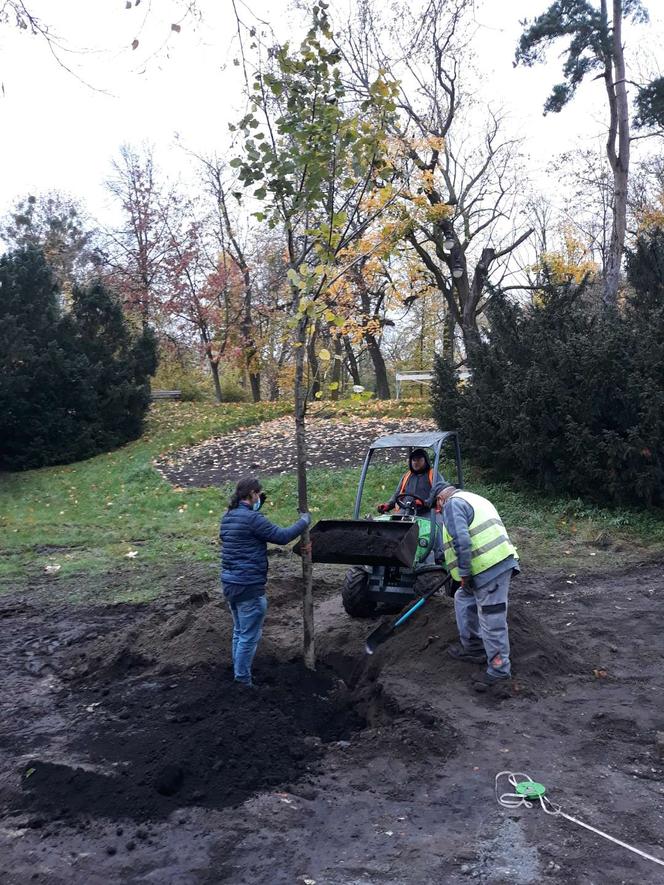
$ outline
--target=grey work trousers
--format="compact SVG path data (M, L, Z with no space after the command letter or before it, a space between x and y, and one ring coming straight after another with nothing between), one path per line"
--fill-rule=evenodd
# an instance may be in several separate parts
M509 639L507 621L508 595L512 571L508 570L492 581L471 591L460 587L456 592L454 598L456 619L462 646L467 650L472 652L485 651L488 663L487 673L495 677L509 677L511 673Z

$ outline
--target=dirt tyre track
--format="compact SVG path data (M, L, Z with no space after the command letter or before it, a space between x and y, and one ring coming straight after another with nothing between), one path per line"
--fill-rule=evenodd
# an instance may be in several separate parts
M342 591L342 599L344 609L348 615L354 618L371 618L376 612L376 602L367 596L369 577L369 573L363 568L358 566L348 570L345 576Z

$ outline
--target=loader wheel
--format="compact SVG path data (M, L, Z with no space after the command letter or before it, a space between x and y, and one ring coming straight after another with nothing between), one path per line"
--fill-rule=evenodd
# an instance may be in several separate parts
M415 583L414 590L416 596L421 597L438 585L440 586L441 592L448 596L453 596L456 586L450 593L450 588L451 582L442 583L447 574L441 568L440 570L432 571L423 574L418 577Z
M361 567L353 567L346 574L342 591L342 598L344 609L351 617L360 618L370 617L375 613L376 603L368 597L368 591L369 573Z

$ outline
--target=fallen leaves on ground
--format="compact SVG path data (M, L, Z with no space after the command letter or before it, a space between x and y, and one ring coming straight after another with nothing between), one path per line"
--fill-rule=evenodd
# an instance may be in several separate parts
M287 416L236 431L172 453L154 463L168 480L179 488L217 485L250 473L262 476L291 474L296 468L295 431L293 417ZM406 419L350 416L343 420L320 417L310 419L307 426L308 468L356 468L361 465L368 447L377 437L394 433L419 432L436 429L434 422L427 419L410 418ZM407 455L405 449L398 449L390 454L393 461L406 460Z

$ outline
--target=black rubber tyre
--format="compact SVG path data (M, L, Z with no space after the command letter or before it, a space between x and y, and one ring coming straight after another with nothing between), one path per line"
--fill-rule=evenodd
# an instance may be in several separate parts
M426 572L418 577L414 587L415 594L418 598L424 595L438 585L445 595L450 595L449 590L449 582L442 584L447 573L441 568Z
M347 614L355 618L368 618L375 614L376 608L376 602L367 597L369 574L365 569L358 566L350 569L346 574L342 591L342 599L344 608Z

